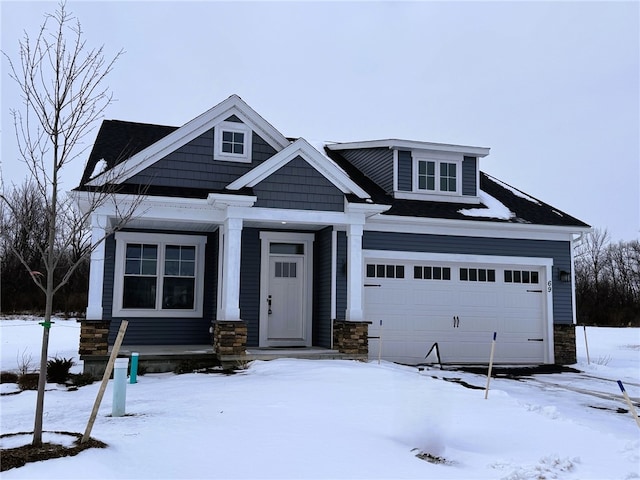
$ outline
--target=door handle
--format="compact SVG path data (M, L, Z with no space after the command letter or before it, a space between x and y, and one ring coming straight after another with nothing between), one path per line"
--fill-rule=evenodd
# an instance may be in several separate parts
M269 294L267 299L268 307L268 313L269 315L272 314L272 296L270 295Z
M453 328L459 328L460 321L458 316L453 316Z

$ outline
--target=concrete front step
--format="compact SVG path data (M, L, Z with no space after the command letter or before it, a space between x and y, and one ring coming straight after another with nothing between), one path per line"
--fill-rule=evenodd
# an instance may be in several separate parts
M245 355L216 355L211 345L154 345L128 346L121 347L118 357L130 357L132 353L137 352L139 356L139 368L147 373L155 373L170 372L182 367L206 368L216 366L221 366L225 368L244 368L248 362L255 360L271 360L281 358L291 358L315 360L324 359L337 359L367 361L367 355L357 354L344 354L335 350L318 347L304 347L296 348L288 347L266 348L247 348ZM109 356L105 355L84 355L80 357L84 362L84 373L90 373L97 378L103 375Z

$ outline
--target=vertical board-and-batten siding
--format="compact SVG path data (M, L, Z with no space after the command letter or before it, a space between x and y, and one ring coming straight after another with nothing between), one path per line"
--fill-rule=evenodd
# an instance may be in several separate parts
M247 347L257 347L259 343L260 305L261 249L260 234L260 230L255 228L243 228L242 232L240 282L240 306L240 318L247 323Z
M462 195L467 196L478 196L477 187L477 157L465 156L462 163Z
M253 191L257 197L256 207L308 210L344 211L344 194L305 160L301 157L297 156L272 174L253 187Z
M205 272L204 281L203 316L194 318L168 317L154 317L151 312L150 317L114 317L112 313L113 303L113 287L115 267L115 239L113 235L109 236L105 242L104 287L102 300L103 308L103 320L111 320L109 336L110 345L114 342L122 319L127 319L129 323L123 345L186 345L211 344L209 329L211 322L215 319L217 290L218 232L207 234L207 243L205 249ZM168 231L167 234L176 233L183 235L189 233Z
M393 191L393 150L386 148L373 148L369 149L345 150L340 152L343 157L364 174L385 190L390 195Z
M398 191L411 192L413 188L413 174L412 172L413 168L412 155L410 151L398 150Z
M245 163L214 160L214 129L211 129L176 150L126 181L131 184L169 187L196 188L205 189L213 192L218 191L223 191L227 185L275 154L275 150L259 136L253 132L252 141L251 163Z
M553 312L555 324L571 324L573 319L571 283L559 281L558 274L560 270L571 271L571 242L565 241L515 239L472 237L463 237L455 236L365 231L363 237L363 249L370 250L378 250L460 254L549 258L553 259L552 279L553 283Z
M315 234L314 248L313 309L313 330L312 341L313 345L328 348L331 346L331 290L332 283L331 279L332 269L332 236L333 230L330 226L321 230Z
M347 298L347 236L345 231L337 231L336 274L336 320L346 320Z

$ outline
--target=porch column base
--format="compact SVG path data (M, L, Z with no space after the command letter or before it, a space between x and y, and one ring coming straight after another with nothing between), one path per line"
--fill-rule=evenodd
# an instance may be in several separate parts
M360 355L368 356L368 327L372 322L360 321L334 320L333 339L333 345L340 353Z
M214 321L213 348L218 359L229 356L246 356L247 330L247 326L246 322L240 320L232 321Z
M101 356L108 355L108 340L110 324L110 320L88 320L79 320L81 327L78 353L81 355L86 355Z
M577 363L575 325L571 324L566 325L554 324L554 363L560 365L568 365Z

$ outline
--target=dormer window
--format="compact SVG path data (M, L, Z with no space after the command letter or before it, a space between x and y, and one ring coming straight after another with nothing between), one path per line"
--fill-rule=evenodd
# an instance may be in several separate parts
M459 174L460 168L458 162L430 160L422 159L417 158L416 162L414 187L414 191L419 192L430 192L444 194L459 194L460 190L459 179Z
M215 150L214 159L219 160L240 162L247 163L251 161L250 155L251 149L251 131L249 127L243 123L235 122L225 121L215 126Z

